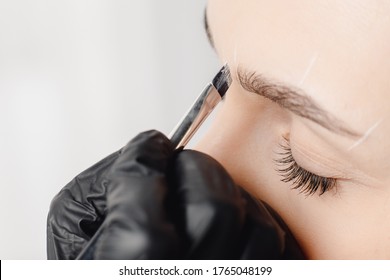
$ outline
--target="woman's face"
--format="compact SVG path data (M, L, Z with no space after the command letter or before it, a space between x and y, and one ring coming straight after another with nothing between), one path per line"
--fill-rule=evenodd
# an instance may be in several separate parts
M222 62L228 62L232 73L233 82L211 128L196 148L209 154L221 162L239 184L275 209L287 223L306 254L308 258L331 259L347 259L390 258L390 140L390 97L390 3L386 1L318 1L210 0L206 9L210 34L215 48Z

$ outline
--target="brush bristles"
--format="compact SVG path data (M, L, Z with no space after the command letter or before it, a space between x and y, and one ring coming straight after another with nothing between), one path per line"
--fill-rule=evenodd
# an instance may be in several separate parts
M227 64L225 64L213 79L212 83L219 93L221 97L223 97L229 88L232 82L231 73L230 75L230 70Z

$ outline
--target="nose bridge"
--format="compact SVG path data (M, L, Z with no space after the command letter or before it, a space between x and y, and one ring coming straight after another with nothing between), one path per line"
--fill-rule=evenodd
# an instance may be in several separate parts
M248 151L248 147L253 146L258 137L259 131L263 130L262 126L266 126L270 119L270 114L272 114L272 108L268 107L270 102L263 98L254 94L243 91L240 87L233 85L230 89L217 115L209 129L194 148L208 154L215 158L225 165L232 161L245 160L245 156Z

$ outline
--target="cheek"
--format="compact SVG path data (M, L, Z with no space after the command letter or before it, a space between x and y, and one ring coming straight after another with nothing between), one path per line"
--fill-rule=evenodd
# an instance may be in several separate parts
M288 215L289 225L309 258L318 259L389 259L390 255L390 222L388 208L386 211L386 201L390 191L373 191L373 189L361 188L356 185L348 185L349 190L332 195L328 194L323 197L316 196L305 198L301 196L297 196L293 204L297 206Z

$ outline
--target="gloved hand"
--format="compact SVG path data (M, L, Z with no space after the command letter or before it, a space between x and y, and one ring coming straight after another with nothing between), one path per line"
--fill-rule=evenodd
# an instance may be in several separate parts
M60 191L58 195L53 199L48 216L47 227L47 251L49 259L238 259L299 259L303 256L295 240L280 219L264 204L254 199L242 189L236 186L223 167L211 157L199 152L187 150L175 150L171 142L163 135L156 131L149 131L139 135L118 152L114 153L80 174Z

